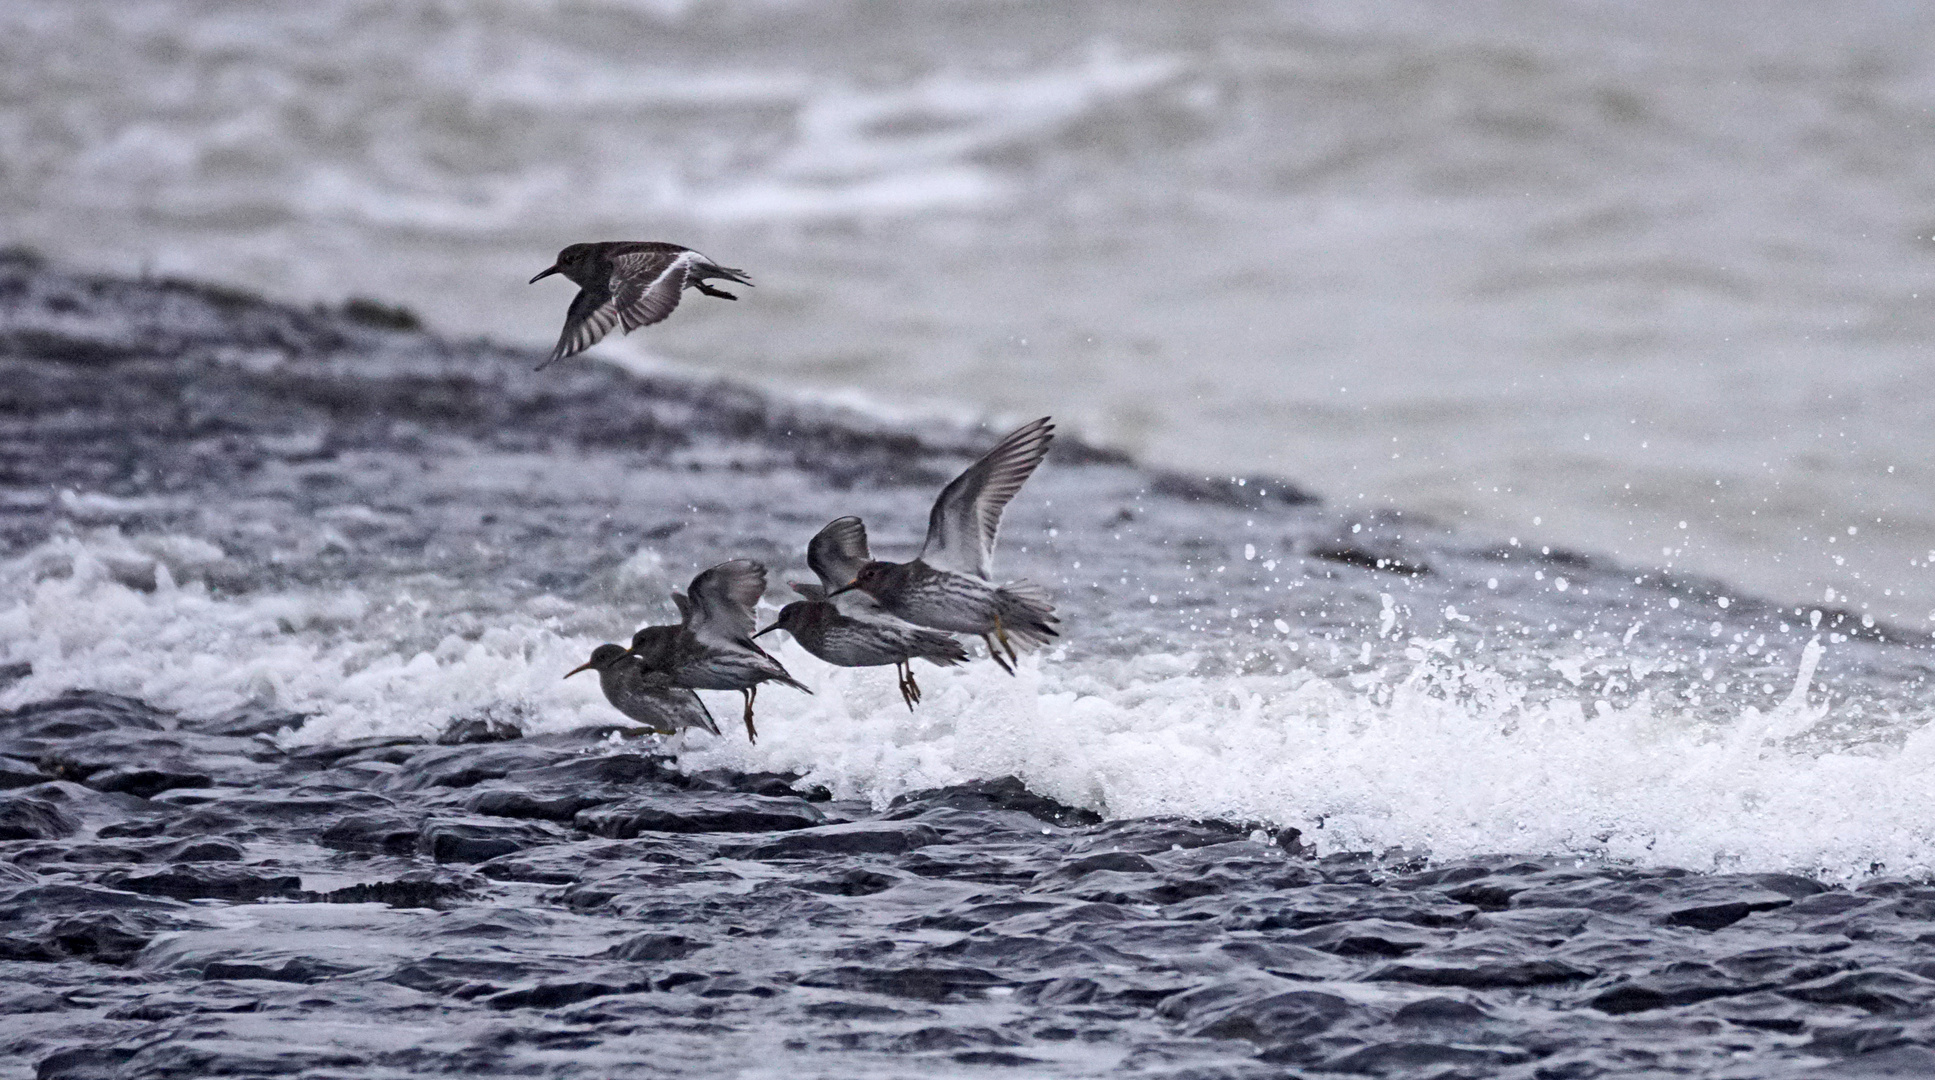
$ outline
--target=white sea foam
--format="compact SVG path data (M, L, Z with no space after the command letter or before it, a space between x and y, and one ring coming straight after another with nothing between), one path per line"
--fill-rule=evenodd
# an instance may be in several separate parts
M1189 654L1083 661L1030 656L1013 679L983 661L958 669L919 669L927 700L914 714L903 708L887 671L830 669L787 641L777 651L815 695L775 687L760 695L761 742L697 737L683 750L686 765L795 770L841 794L882 802L909 790L1013 773L1050 796L1117 815L1184 814L1297 825L1325 851L1406 846L1450 856L1488 852L1576 852L1644 863L1727 869L1812 870L1837 877L1935 866L1935 793L1925 781L1935 762L1935 733L1925 728L1895 747L1825 753L1804 737L1832 708L1806 685L1820 647L1807 649L1789 698L1766 713L1746 706L1726 725L1699 724L1644 695L1629 709L1541 703L1486 665L1416 649L1406 666L1346 685L1295 670L1283 675L1204 675ZM111 531L54 540L0 567L0 645L6 661L31 661L34 672L0 696L7 707L80 686L129 694L196 716L256 700L314 716L290 741L309 743L383 733L430 734L449 718L487 709L513 713L533 731L561 730L615 719L591 679L560 680L596 642L577 628L616 622L616 615L546 599L469 637L442 632L441 600L410 595L288 591L223 598L193 579L212 563L211 545L186 538L129 541ZM650 551L626 564L634 577L658 572ZM737 696L718 695L714 708L736 712Z

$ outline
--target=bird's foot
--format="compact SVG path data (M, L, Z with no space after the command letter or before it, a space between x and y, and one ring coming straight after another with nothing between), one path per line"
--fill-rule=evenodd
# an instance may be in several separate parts
M984 641L988 647L991 659L1011 676L1015 674L1014 668L1003 655L992 635L983 634Z
M1018 655L1007 634L999 616L995 615L995 634L1006 651L1011 664L1018 660Z
M737 300L737 296L702 283L695 283L695 288L703 294L712 297L729 300Z
M745 703L743 719L750 743L756 743L757 735L754 723L753 702L756 691L750 690L744 692L745 698Z

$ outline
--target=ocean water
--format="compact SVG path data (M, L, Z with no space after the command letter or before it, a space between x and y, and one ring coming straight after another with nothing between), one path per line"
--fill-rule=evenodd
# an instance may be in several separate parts
M82 0L0 4L0 238L97 268L195 275L306 302L365 295L407 304L443 332L538 344L554 337L570 287L523 284L567 241L660 236L697 246L760 282L736 305L694 299L669 322L599 352L925 409L1062 417L1080 431L1163 464L1216 473L1276 472L1351 505L1394 506L1468 527L1713 574L1783 602L1835 602L1935 630L1935 480L1926 371L1935 316L1935 177L1924 164L1935 127L1935 14L1914 3L1205 3L1201 4L659 0L330 0L273 6L213 0Z
M927 705L910 717L880 672L831 672L785 650L815 696L763 695L765 738L687 747L692 764L794 770L854 798L1014 772L1047 794L1115 815L1182 813L1307 825L1323 850L1556 851L1699 869L1803 870L1836 879L1927 870L1932 857L1926 651L1935 605L1935 477L1926 368L1933 239L1931 15L1921 5L844 3L82 3L0 5L0 213L6 236L74 267L225 282L308 305L363 295L410 306L441 336L548 347L570 289L523 283L565 242L613 235L678 239L757 280L735 305L692 297L667 323L600 347L560 379L720 372L790 401L859 403L839 423L940 432L960 453L990 440L957 418L1056 415L1073 433L1191 475L1281 476L1326 498L1323 509L1177 509L1138 536L1140 474L1047 470L1018 500L1003 561L1056 587L1076 633L1013 680L984 666L931 675ZM0 593L0 660L33 665L0 705L92 685L202 716L253 701L313 715L292 742L433 731L453 715L498 710L539 731L609 718L591 683L556 679L591 647L669 609L662 596L710 561L747 552L787 567L818 523L859 508L887 551L909 551L925 511L918 484L853 497L798 473L743 488L711 525L708 493L654 487L667 459L496 446L402 418L383 444L341 450L322 419L265 437L266 472L227 467L183 488L113 470L14 487ZM1312 549L1389 531L1394 506L1434 574L1338 576ZM342 378L354 397L425 364L407 343L378 349ZM726 441L671 460L679 467L782 460ZM436 361L508 379L518 365L486 350ZM245 348L217 366L279 365Z
M761 741L697 736L678 747L685 767L785 771L875 806L922 788L1015 774L1041 793L1113 816L1176 814L1300 827L1324 853L1402 848L1446 858L1526 851L1704 870L1799 871L1841 882L1935 867L1929 647L1852 606L1769 604L1726 583L1340 505L1302 501L1265 478L1214 486L1085 451L1071 441L1030 482L1008 512L998 570L1050 587L1069 633L1010 677L986 662L921 672L927 701L906 711L886 670L830 670L788 642L776 651L814 694L770 687L760 698ZM747 555L773 567L769 603L806 575L804 543L827 519L862 514L878 554L914 551L934 492L998 433L934 420L917 425L825 403L601 366L531 372L538 352L448 343L255 305L185 287L103 283L7 264L0 318L12 392L31 409L1 495L0 663L12 665L0 708L84 687L124 694L194 718L251 705L305 716L278 738L288 747L382 735L432 735L454 718L491 715L543 734L613 719L591 679L561 680L595 645L674 615L667 595L713 561ZM113 378L56 357L116 356ZM737 695L719 694L714 713L732 716Z

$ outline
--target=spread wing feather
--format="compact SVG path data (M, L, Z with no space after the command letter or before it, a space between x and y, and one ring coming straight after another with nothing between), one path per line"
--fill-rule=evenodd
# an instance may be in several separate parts
M620 313L609 288L597 289L582 287L570 305L559 341L540 368L583 351L599 341L619 322Z
M686 629L701 642L749 645L755 622L753 611L766 588L766 569L761 563L745 559L736 559L716 565L695 577L689 587L690 612L686 620Z
M859 570L870 558L867 536L863 522L859 517L848 516L831 521L811 539L807 551L808 564L818 577L824 590L829 592L852 583Z
M1045 456L1054 431L1050 418L1044 417L1013 432L945 487L931 510L927 536L919 558L934 568L988 579L1002 512Z
M677 307L685 285L688 271L697 258L696 253L681 249L676 251L643 251L613 256L612 288L616 296L616 308L627 332L662 321Z

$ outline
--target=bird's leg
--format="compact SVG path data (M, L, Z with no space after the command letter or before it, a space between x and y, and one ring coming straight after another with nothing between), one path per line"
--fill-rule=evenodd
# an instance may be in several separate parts
M712 297L730 300L736 300L737 296L707 285L703 281L693 282L693 287L705 295Z
M1018 659L1016 651L1005 632L1005 629L998 613L994 617L996 636L1007 651L1008 657L1011 662Z
M754 723L753 705L757 687L741 690L745 700L743 720L749 737L749 742L756 743L757 739L756 730Z
M895 667L896 671L897 687L910 712L914 711L916 696L911 689L902 664L896 663Z
M914 702L919 703L922 699L922 692L916 681L911 665L911 660L902 662L906 680Z
M990 657L1005 671L1011 675L1015 674L1014 669L1003 656L991 634L983 634L982 636L989 649Z

